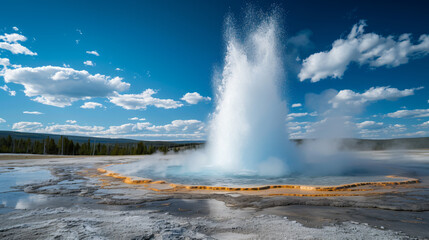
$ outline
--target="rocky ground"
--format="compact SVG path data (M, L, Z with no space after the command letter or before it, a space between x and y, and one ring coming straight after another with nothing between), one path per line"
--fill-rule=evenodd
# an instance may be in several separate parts
M429 238L428 227L428 197L426 185L417 187L410 192L397 191L381 196L354 197L340 198L265 197L232 193L189 194L177 193L158 193L136 186L123 184L120 180L112 180L97 173L96 168L105 164L135 161L142 157L94 157L72 158L13 159L2 156L0 163L0 181L4 181L1 176L18 175L19 171L31 168L49 169L50 173L49 180L31 182L0 193L0 197L4 205L0 215L0 239L7 239L390 239ZM12 207L4 202L16 198Z

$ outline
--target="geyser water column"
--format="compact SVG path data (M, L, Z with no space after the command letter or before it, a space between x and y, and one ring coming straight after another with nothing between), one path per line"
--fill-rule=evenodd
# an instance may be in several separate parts
M275 17L270 16L253 25L253 29L245 33L244 39L237 39L233 25L228 23L227 49L223 71L220 79L215 79L216 103L216 109L212 116L210 125L207 150L210 161L213 166L227 172L242 174L242 173L266 176L278 176L288 174L293 166L293 157L291 153L292 148L288 138L285 122L287 111L286 103L282 98L282 93L285 77L279 44L278 24Z

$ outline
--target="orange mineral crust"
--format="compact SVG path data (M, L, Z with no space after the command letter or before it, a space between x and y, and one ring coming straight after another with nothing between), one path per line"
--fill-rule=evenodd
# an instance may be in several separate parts
M308 197L324 197L347 196L362 196L387 193L394 190L397 186L403 187L412 184L420 183L418 179L398 176L385 176L393 180L389 181L369 182L361 182L332 186L319 186L297 185L271 185L257 186L235 187L215 186L193 185L189 185L170 183L161 180L155 181L151 179L131 176L123 176L118 173L101 168L96 170L104 176L119 180L126 184L139 185L148 190L158 192L196 193L235 192L240 192L241 194L245 194L267 196L285 196Z

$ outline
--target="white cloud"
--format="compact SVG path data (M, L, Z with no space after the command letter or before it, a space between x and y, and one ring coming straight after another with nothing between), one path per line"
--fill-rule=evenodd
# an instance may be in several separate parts
M66 120L66 123L73 124L77 123L77 121L75 120Z
M303 128L300 126L291 126L287 128L291 131L295 131L300 130Z
M16 33L9 34L5 33L6 34L0 35L0 49L4 49L9 51L13 53L14 54L20 54L31 55L33 56L38 54L34 52L33 52L19 43L17 42L22 42L27 40L28 39L24 36Z
M196 104L201 101L206 100L204 101L209 101L212 99L209 97L204 97L199 94L200 93L194 92L192 93L187 93L180 99L184 101L185 101L190 104Z
M169 124L157 126L154 125L150 127L147 127L147 129L153 131L158 132L160 131L169 132L176 131L174 132L180 131L178 132L185 131L200 131L203 129L204 125L205 124L198 120L174 120Z
M151 97L155 94L158 93L152 89L147 89L139 94L116 94L115 96L109 97L110 101L111 102L116 105L128 110L146 109L148 105L149 106L154 106L158 108L171 109L179 108L184 105L178 101L170 99L162 99Z
M134 118L130 118L127 120L138 121L144 121L147 119L143 118L133 117Z
M416 126L418 127L429 127L429 121L427 121L420 124Z
M99 74L91 75L86 70L80 71L69 68L59 67L53 66L45 66L33 68L27 67L15 69L6 69L4 76L5 83L14 83L23 85L25 89L24 92L27 97L35 97L32 100L48 105L60 107L70 106L74 101L88 99L95 97L108 97L118 93L116 92L128 90L130 83L122 82L122 78L118 77L110 78L112 77Z
M95 109L97 107L101 107L99 108L103 107L103 105L99 103L95 102L85 102L84 105L80 106L80 108L87 109Z
M384 126L384 123L378 123L374 122L374 124L367 124L364 128L360 128L359 131L360 136L364 138L381 138L379 137L387 138L385 137L390 138L399 135L407 130L406 126L405 125L397 124Z
M119 68L114 69L117 71L123 71L123 69Z
M19 28L15 26L13 27L12 27L14 31L19 31Z
M0 70L0 76L4 76L5 72L8 68L8 67L15 68L20 68L21 66L22 65L11 64L9 59L7 58L0 58L0 65L2 68ZM6 91L8 91L4 89L4 88L2 89ZM8 87L5 84L6 88Z
M304 113L289 113L287 116L286 120L289 121L293 120L295 118L299 117L303 117L309 115L307 112L302 112Z
M396 137L420 137L427 136L429 135L429 131L418 131L416 132L412 132L400 134L394 135Z
M429 121L427 121L422 123L416 126L420 127L429 127Z
M36 111L25 111L23 113L25 114L38 115L44 114L43 113Z
M5 68L10 65L10 60L7 58L0 58L0 65L4 67L2 68Z
M98 52L94 50L95 51L86 51L87 54L95 55L96 56L100 56Z
M293 108L302 107L302 104L300 103L294 103L294 105L293 103L291 107Z
M44 126L43 125L43 124L39 122L16 122L18 123L14 123L12 127L13 130L22 131L33 131L38 129Z
M10 43L15 43L21 41L25 41L28 39L24 36L16 33L9 34L5 33L4 35L0 35L0 40Z
M5 86L0 86L0 90L1 89L5 91L10 93L9 94L10 96L14 96L16 95L16 91L11 90L7 85L3 85Z
M74 124L56 124L54 125L48 126L44 128L40 128L36 130L36 132L43 133L65 134L76 135L87 135L92 136L99 135L98 132L103 131L105 127L97 126L82 126Z
M0 76L3 76L4 75L4 71L8 68L6 67L19 68L21 67L21 65L11 64L9 59L7 58L0 58L0 66L4 67L3 68L0 72Z
M101 134L105 134L116 135L121 134L127 134L135 132L140 131L146 130L151 124L148 122L140 122L138 123L129 123L118 126L111 126Z
M84 65L91 66L95 66L95 63L91 62L93 61L88 60L82 63L86 64Z
M6 120L2 118L0 118L0 123L2 123L6 122Z
M415 109L413 110L399 110L395 112L391 113L388 113L387 116L393 118L414 118L425 117L429 117L429 109Z
M346 39L337 39L332 45L331 50L313 54L303 61L303 65L298 77L302 81L310 78L312 83L328 77L341 78L346 70L349 64L353 62L357 62L361 65L367 64L373 67L379 67L383 66L390 67L396 67L402 64L408 63L409 59L423 56L429 54L429 35L424 34L419 37L417 44L411 44L411 34L402 34L395 41L395 37L391 36L384 37L374 33L368 33L364 34L364 28L366 25L364 21L360 21L358 24L354 25Z
M291 118L300 117L306 116L309 114L306 112L302 112L304 113L292 113L288 114L288 117L293 117Z
M55 124L44 127L43 124L36 122L18 122L13 125L13 130L24 131L30 131L40 133L67 134L70 135L98 136L103 137L142 137L154 139L202 139L205 134L204 128L205 124L197 120L175 120L168 124L164 125L154 125L148 122L127 123L122 125L105 127L101 126L82 126L75 124L75 120L69 120L66 122L72 124Z
M422 87L409 89L399 90L396 88L392 88L385 86L383 87L372 87L363 93L358 93L348 89L342 90L337 93L329 102L335 108L345 105L349 105L360 106L366 103L381 100L392 100L403 97L414 95L414 91L417 90L422 89Z
M357 128L362 129L378 129L383 127L384 123L380 122L370 121L363 121L365 122L358 123L356 124Z

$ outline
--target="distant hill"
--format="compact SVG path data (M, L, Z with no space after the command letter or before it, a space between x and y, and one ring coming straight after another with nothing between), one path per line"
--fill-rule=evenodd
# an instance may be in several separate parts
M343 150L377 150L400 149L429 149L429 137L423 137L419 138L408 138L386 139L356 139L352 138L344 139L334 139L339 141L339 148ZM93 142L110 145L121 144L136 144L142 140L118 138L104 138L84 136L63 135L51 134L5 131L0 131L0 138L4 137L5 139L9 135L14 139L21 139L41 140L45 139L48 137L58 141L61 136L66 137L74 142L83 143L87 143L89 138ZM146 145L151 145L156 147L167 146L172 146L184 144L204 144L206 141L142 141ZM298 146L307 142L316 141L316 139L294 139L290 141L294 141Z
M127 139L121 138L104 138L85 136L61 135L55 134L33 133L26 132L6 131L0 131L0 138L6 138L10 135L14 139L22 139L26 140L29 139L33 141L36 140L42 140L48 137L53 139L57 142L61 137L61 136L66 137L76 143L77 142L82 144L87 142L90 138L92 143L95 139L96 144L97 143L112 145L117 144L124 144L137 143L142 140ZM195 144L204 143L201 141L142 141L145 145L160 146L167 146L179 144L197 143Z

